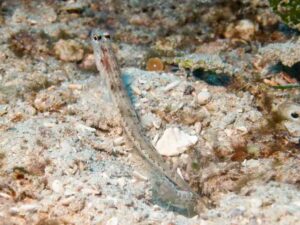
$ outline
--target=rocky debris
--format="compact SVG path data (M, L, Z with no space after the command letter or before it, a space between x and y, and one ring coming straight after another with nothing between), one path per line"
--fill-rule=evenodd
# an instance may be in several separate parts
M175 81L171 83L166 86L165 86L163 90L165 91L163 92L167 92L173 89L180 84L180 81L178 80L176 81Z
M95 59L93 54L87 54L89 55L85 55L80 65L80 66L82 69L96 71L97 69L95 63Z
M191 146L195 145L198 139L197 136L193 136L186 133L178 128L174 127L176 128L170 128L166 129L161 137L158 141L156 145L156 148L158 152L162 155L169 156L173 156L178 155L184 152L190 148Z
M197 101L200 105L204 105L208 103L211 99L212 97L210 93L211 92L209 92L206 90L202 90L202 91L198 93L197 97Z
M12 22L17 24L22 23L26 23L32 25L40 25L42 26L47 24L52 23L57 19L57 14L54 9L54 8L45 3L39 4L35 4L31 2L27 5L20 4L19 8L16 8L12 16Z
M68 2L60 8L61 11L65 11L69 13L80 13L88 6L87 2Z
M284 121L283 123L286 128L289 132L291 136L298 137L300 137L300 123L297 123L289 121ZM296 142L297 143L298 143L297 139Z
M232 24L228 25L224 34L226 38L240 38L248 41L253 39L254 36L256 31L259 29L257 27L251 20L245 19L237 22L237 24Z
M282 220L283 215L287 224L292 224L299 223L299 217L292 217L287 215L286 213L291 210L299 215L299 211L297 212L294 211L294 206L298 202L291 202L288 197L294 195L299 196L299 193L292 187L288 185L283 187L280 183L272 182L266 185L259 185L255 187L249 188L245 188L242 193L251 193L249 198L244 197L240 198L234 194L230 194L221 200L221 206L225 210L220 214L222 214L221 218L234 218L235 221L239 216L244 217L243 221L244 225L250 222L257 223L259 219L255 218L245 218L245 215L255 214L259 212L270 218L271 223L277 224L277 220ZM217 212L212 211L210 215L215 217ZM231 206L228 208L229 201ZM222 219L219 219L219 222L222 222ZM264 206L267 204L269 206Z
M9 106L6 104L1 104L0 107L0 116L2 116L8 112L8 110Z
M40 34L32 32L30 32L26 30L21 30L16 33L12 34L9 40L9 46L12 51L18 56L21 57L25 55L32 57L37 57L43 55L49 54L49 38Z
M195 70L200 68L206 71L207 70L213 71L217 73L227 73L231 75L238 72L238 69L229 64L218 54L198 54L194 53L196 54L191 54L180 57L170 58L166 58L165 61L170 64L175 64L182 68L188 69Z
M299 130L289 127L290 133L283 130L271 111L266 110L300 94L298 89L271 89L262 84L259 75L264 74L260 66L267 71L279 61L297 70L298 54L297 32L279 23L267 7L266 1L239 0L235 1L181 1L177 4L170 0L148 1L117 0L111 1L11 1L5 0L0 2L0 104L0 218L9 224L131 224L150 223L181 224L186 225L231 223L242 224L257 223L274 224L284 222L288 224L299 224L299 160L297 156L299 138L291 139ZM122 68L129 66L136 67L124 69L124 80L130 92L133 105L142 122L147 137L156 144L161 134L173 127L196 141L189 151L170 157L165 157L167 163L185 178L194 189L203 192L214 207L193 218L188 218L154 204L151 197L151 186L143 167L146 163L134 157L134 152L119 123L119 115L94 65L92 51L88 38L89 31L95 27L109 29L113 34L113 46ZM151 58L159 58L151 66L162 68L160 62L164 67L164 72L148 72L136 68L146 68L146 61ZM287 113L283 122L295 126L298 119ZM215 75L207 80L196 78L196 67L202 74ZM211 82L222 80L223 73L230 75L230 85L226 86L226 82ZM205 98L198 102L196 94L206 91ZM170 144L181 142L178 138ZM192 71L194 76L187 76Z
M151 129L152 127L156 127L154 128L159 129L162 123L161 119L154 114L152 113L148 113L144 115L142 115L141 120L142 123L144 127L148 128L146 129Z
M264 47L260 48L259 49L258 51L261 57L260 61L262 65L268 63L269 66L274 65L279 62L280 62L284 65L291 67L299 61L300 54L298 50L300 47L300 40L296 40L298 41L289 41L282 43L273 43L269 44Z
M62 193L64 192L64 188L62 182L61 182L58 180L54 180L51 185L52 190L57 193Z
M75 62L83 60L84 52L82 45L78 42L74 40L59 40L54 46L54 51L57 57L61 60L68 62Z
M41 112L50 111L55 111L59 110L64 106L69 103L75 102L76 100L75 96L71 93L73 92L69 90L60 90L53 88L49 88L48 90L42 91L37 95L34 101L34 106L37 110Z

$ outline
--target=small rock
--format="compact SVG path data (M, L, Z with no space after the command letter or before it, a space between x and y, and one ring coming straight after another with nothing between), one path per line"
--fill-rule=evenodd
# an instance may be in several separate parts
M202 129L202 125L201 122L196 122L194 125L195 130L197 134L201 134L200 133Z
M177 128L167 128L164 133L160 139L157 143L156 148L158 152L162 155L168 156L172 156L180 154L187 150L190 146L195 145L198 140L197 136L192 136L182 131Z
M259 160L249 159L251 160L244 160L242 163L243 166L247 168L258 168L261 164Z
M83 69L87 70L91 70L96 71L97 69L95 63L94 55L93 54L89 54L85 56L84 57L82 61L79 66Z
M52 183L51 187L54 192L58 193L62 193L64 192L64 188L62 183L60 183L62 182L58 180L54 180Z
M298 137L300 137L300 123L288 121L286 121L283 123L286 128L291 136Z
M35 212L40 208L39 205L35 204L23 204L25 205L21 205L20 208L21 211L30 212L32 213Z
M133 25L142 26L148 26L150 25L152 20L149 17L146 13L141 13L143 14L136 14L132 15L130 19L129 18L129 23Z
M233 123L235 122L233 121L235 121L237 117L237 113L233 112L230 112L226 114L221 120L216 123L217 127L220 129L224 129L229 125Z
M57 19L57 14L53 8L47 4L40 4L33 6L34 5L30 3L32 2L29 2L23 6L24 5L20 4L18 5L21 7L17 7L12 16L12 22L15 23L25 23L43 25L47 24L52 23Z
M81 123L77 123L75 124L75 128L78 132L87 133L92 133L96 132L96 129L82 124Z
M247 152L252 155L257 157L258 155L259 157L260 151L260 147L256 145L251 145L247 146Z
M256 26L255 25L252 21L245 19L244 20L240 20L238 24L237 24L235 28L237 32L238 32L240 37L245 40L250 40L254 35L256 30Z
M150 129L154 126L158 130L161 125L161 119L154 114L152 113L148 113L144 114L141 118L141 120L143 125L146 129Z
M191 95L194 91L195 93L195 88L193 86L189 85L187 86L186 87L183 94L186 95Z
M117 217L113 217L107 221L106 224L107 225L118 225L119 223L118 218Z
M123 136L121 136L116 138L113 140L114 147L115 146L120 146L124 144L125 142L125 140Z
M206 91L201 91L197 96L197 100L200 105L204 105L206 104L210 101L212 96L211 96L210 92Z
M59 90L52 86L45 90L40 91L36 96L34 102L34 106L37 110L41 112L52 111L57 111L61 109L61 108L69 103L74 102L74 96L71 90Z
M24 213L32 213L36 212L39 208L39 205L35 204L26 204L22 205L18 207L11 207L10 210L9 210L12 215L21 214L19 215L24 215Z
M78 212L82 210L83 208L84 210L85 204L85 199L83 198L77 198L73 201L71 201L68 207L68 209L72 211L73 212Z
M256 110L252 110L246 113L247 119L251 121L252 122L256 122L262 117L262 113Z
M54 47L55 55L60 59L64 61L70 62L74 62L82 60L83 58L84 51L82 45L76 41L74 40L65 40L61 39L56 43Z
M167 92L171 90L180 84L180 83L179 79L178 81L175 81L169 84L165 87L164 86L164 90L163 88L164 92Z
M4 104L6 105L0 105L0 116L1 116L5 115L8 111L8 105Z
M242 20L241 20L236 24L231 23L226 29L226 30L224 34L226 38L240 38L246 40L251 40L257 30L257 26L251 21L246 19Z
M69 1L71 2L66 2L66 6L65 4L61 9L63 11L65 11L69 13L81 13L84 9L86 7L86 3L81 2L77 2Z

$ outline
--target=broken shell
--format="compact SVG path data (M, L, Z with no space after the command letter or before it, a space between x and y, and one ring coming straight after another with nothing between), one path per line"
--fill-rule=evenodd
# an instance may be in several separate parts
M278 114L282 119L300 123L300 105L295 103L287 102L286 102L279 105L277 110Z
M58 180L54 180L52 183L51 187L54 192L58 193L62 193L64 190L63 184Z
M178 128L167 128L164 133L160 139L157 143L156 148L158 152L162 155L171 156L178 155L184 152L190 147L195 144L198 140L197 136L193 136L186 133Z
M300 123L298 123L290 121L284 121L284 123L283 123L286 128L291 136L296 137L300 137Z

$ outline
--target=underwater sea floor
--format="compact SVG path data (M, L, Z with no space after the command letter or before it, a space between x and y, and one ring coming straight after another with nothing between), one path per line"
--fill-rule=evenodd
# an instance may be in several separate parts
M107 225L134 224L300 224L300 152L299 142L300 132L299 53L300 43L298 31L290 29L275 17L265 1L193 1L181 2L175 5L170 1L152 5L146 1L25 1L0 1L0 220L0 224L103 224ZM96 70L91 46L89 40L89 33L94 26L112 31L115 51L121 67L124 81L147 136L172 169L176 170L207 203L208 209L191 218L181 215L155 203L151 197L151 188L143 160L136 154L120 125L120 118L101 77ZM243 12L237 10L237 3Z

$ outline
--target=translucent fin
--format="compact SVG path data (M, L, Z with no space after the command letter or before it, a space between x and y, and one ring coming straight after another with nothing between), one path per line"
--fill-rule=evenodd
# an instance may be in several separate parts
M113 100L113 94L109 88L106 88L110 86L107 85L107 81L104 79L106 78L100 77L100 86L102 90L103 95L103 99L107 102L112 102Z
M155 175L151 180L153 201L157 204L167 209L167 210L171 210L186 216L191 217L197 214L196 210L197 206L197 197L198 197L195 193L188 191L184 191L180 190L177 186L166 177Z

